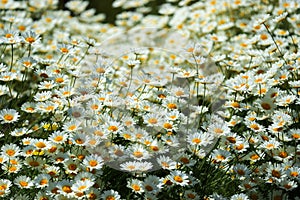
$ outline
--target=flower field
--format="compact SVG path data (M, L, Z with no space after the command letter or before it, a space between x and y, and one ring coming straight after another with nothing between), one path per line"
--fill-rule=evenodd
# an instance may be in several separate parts
M96 13L94 9L88 9L88 1L74 0L68 1L63 10L58 7L58 0L0 0L0 199L15 200L76 200L136 200L252 200L269 199L273 200L300 199L300 121L300 3L296 0L210 0L204 1L182 0L167 0L155 10L151 0L115 0L112 6L123 10L117 16L114 24L105 23L105 15Z

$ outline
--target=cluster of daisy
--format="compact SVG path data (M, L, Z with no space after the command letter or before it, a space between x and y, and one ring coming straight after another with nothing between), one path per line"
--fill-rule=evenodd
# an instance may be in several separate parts
M124 11L117 16L116 25L103 24L104 16L87 7L87 1L73 0L66 3L66 10L57 10L58 0L34 0L22 1L6 0L0 2L0 145L0 198L9 199L116 199L233 199L279 199L296 198L300 180L299 149L300 132L299 119L300 103L299 99L300 25L300 4L295 0L261 1L239 0L211 0L207 1L171 0L160 6L157 13L151 12L152 0L115 0L113 7L121 7Z

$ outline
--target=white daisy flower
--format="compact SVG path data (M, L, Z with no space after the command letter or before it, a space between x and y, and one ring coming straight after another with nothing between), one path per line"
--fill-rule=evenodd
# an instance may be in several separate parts
M24 189L24 188L26 189L30 188L34 185L32 180L29 177L25 176L19 176L14 180L14 184L18 186L19 188Z
M83 164L87 167L92 170L95 169L101 169L103 165L103 161L102 157L96 154L94 154L86 156L83 162Z
M2 124L9 123L13 123L17 121L20 116L18 112L16 110L12 109L4 109L0 111L0 119Z

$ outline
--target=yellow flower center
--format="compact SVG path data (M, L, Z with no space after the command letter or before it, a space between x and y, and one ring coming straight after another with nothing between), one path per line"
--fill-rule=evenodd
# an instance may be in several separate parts
M255 130L259 130L259 126L256 124L252 124L251 123L250 128Z
M8 185L0 185L0 190L6 190L7 186Z
M202 141L198 138L195 138L191 141L194 143L198 144Z
M7 38L11 38L13 35L9 33L8 33L4 36Z
M155 151L159 151L159 147L157 146L150 146L151 150Z
M80 138L79 138L74 141L78 144L83 144L84 142L85 141Z
M143 153L139 151L136 151L132 154L136 157L139 158L143 157Z
M283 151L281 152L279 152L279 157L284 158L286 158L288 156L287 152Z
M115 200L115 197L113 196L108 196L107 195L106 200Z
M9 167L9 172L13 172L17 171L17 167L14 165L13 165Z
M23 64L24 66L29 67L33 64L29 61L24 61Z
M44 185L48 184L48 180L47 179L43 179L40 181L40 185Z
M166 162L162 162L161 165L166 168L169 168L169 164Z
M174 176L174 180L177 182L182 183L183 181L182 177L181 177L177 175L178 176Z
M118 127L113 125L111 126L109 126L108 129L109 131L113 131L114 132L118 130Z
M264 40L268 39L268 35L266 34L261 34L260 37L263 41Z
M143 134L139 133L137 133L136 136L136 138L141 139L143 136Z
M98 164L99 163L95 160L90 160L89 163L90 166L93 167L97 166Z
M141 191L139 190L141 189L139 185L135 184L132 185L133 190L137 191Z
M222 134L224 131L220 128L216 128L215 127L214 132L218 134Z
M289 174L293 177L298 177L299 173L295 171L294 171Z
M26 26L22 25L18 26L18 29L21 31L25 31L26 30Z
M72 131L76 129L78 127L76 125L72 125L70 126L69 126L68 130Z
M63 136L57 136L53 139L58 142L59 142L63 140Z
M240 108L240 104L237 102L233 102L232 101L231 106L235 108Z
M46 146L47 145L43 142L37 142L36 145L36 147L41 148L45 148Z
M147 121L151 124L156 124L158 122L156 118L151 118Z
M131 135L126 133L122 135L124 136L123 137L126 139L130 139L131 137Z
M238 150L242 150L244 148L244 144L240 144L234 147L236 148L234 149Z
M71 92L69 91L64 91L63 94L64 95L66 96L71 94Z
M268 144L265 146L269 149L274 148L274 144L270 144L272 143Z
M77 188L79 189L77 190L81 191L86 189L88 187L85 185L83 185Z
M165 99L166 97L166 95L164 94L159 94L158 97L162 99Z
M187 50L187 52L193 52L194 50L194 48L193 47L189 47Z
M180 96L184 95L184 92L180 90L178 91L176 91L175 94L176 96Z
M134 170L136 167L133 165L131 165L126 167L130 170Z
M12 121L14 117L12 114L5 114L4 117L4 119L8 121Z
M177 105L173 103L170 103L166 106L170 109L176 109L177 107Z
M48 23L52 22L52 19L48 17L44 19L46 20L45 21Z
M267 88L262 88L259 90L259 94L265 94L267 90L265 89Z
M26 108L26 112L27 111L31 112L34 111L34 108L30 107Z
M72 191L71 187L66 185L65 184L62 188L63 191L67 193L71 193Z
M295 133L291 135L293 136L292 137L295 139L299 139L300 138L300 134Z
M216 159L221 160L225 160L225 156L221 155L218 155L217 154Z
M163 127L167 129L172 129L172 124L170 123L164 123Z
M6 149L6 154L10 156L14 156L16 152L14 152L16 151L12 149L8 149L7 151Z
M19 184L23 187L24 187L28 186L28 182L24 181L20 181Z
M36 41L35 38L31 37L29 37L25 39L27 42L31 44L32 43Z
M70 51L66 48L63 47L61 48L60 49L61 52L66 54L67 53Z
M98 67L96 70L97 73L105 73L106 70L104 69L106 68Z
M100 107L96 104L92 105L91 104L91 108L94 110L96 110Z
M64 82L64 79L62 77L59 77L54 80L58 83L60 83Z
M170 119L174 120L175 119L178 117L176 115L172 115L171 117L170 115Z

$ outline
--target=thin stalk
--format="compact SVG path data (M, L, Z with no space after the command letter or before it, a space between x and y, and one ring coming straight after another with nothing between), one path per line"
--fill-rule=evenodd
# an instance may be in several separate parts
M63 53L57 62L58 65L62 59L64 55Z
M11 63L9 71L11 71L13 66L14 52L13 44L11 44L11 55L12 53L11 58Z
M273 41L276 46L276 47L278 50L281 56L285 63L286 64L288 64L286 60L285 61L284 56L279 47L275 40L274 36L264 22L263 24L267 31L270 35Z
M143 93L146 87L146 84L145 84L142 90L137 98L138 100L140 97Z
M127 96L129 92L129 88L131 87L132 81L133 71L133 67L130 67L130 78L129 82L130 80L126 93L125 97L126 96Z
M28 57L30 57L31 53L31 44L29 44L28 49Z
M1 55L3 55L8 45L4 45L3 49L2 50Z
M77 65L79 65L84 58L87 54L90 47L91 46L88 46L85 52L84 53L84 54L76 64Z

